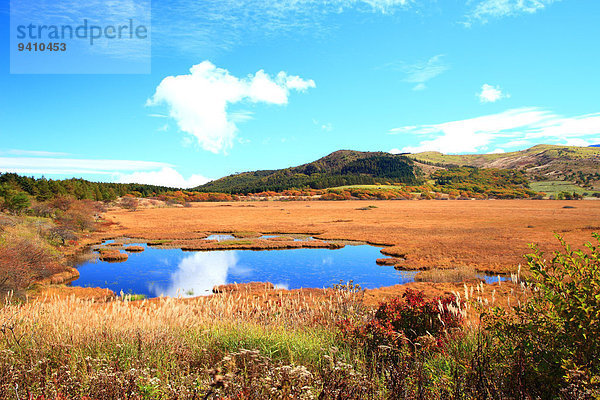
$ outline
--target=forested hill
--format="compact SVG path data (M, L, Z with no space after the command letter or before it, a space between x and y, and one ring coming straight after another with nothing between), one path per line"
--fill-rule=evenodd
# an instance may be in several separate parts
M126 194L132 194L144 197L162 194L176 189L159 186L140 184L130 184L110 183L92 182L82 179L74 179L55 180L42 178L38 179L31 177L22 176L12 173L0 173L0 197L6 191L11 190L20 192L24 192L40 201L44 201L59 195L67 195L79 199L88 199L98 201L107 201L115 199Z
M242 173L224 177L193 189L205 192L242 193L253 193L267 191L281 191L293 188L307 188L320 189L347 185L370 184L385 182L412 184L417 182L412 160L406 157L382 152L364 152L345 150L339 150L313 162L294 167L275 170L265 170Z

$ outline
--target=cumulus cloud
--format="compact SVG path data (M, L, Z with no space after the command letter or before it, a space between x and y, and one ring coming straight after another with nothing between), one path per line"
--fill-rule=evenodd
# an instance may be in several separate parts
M477 95L481 103L493 103L501 99L510 97L510 95L502 92L501 88L498 86L494 86L487 84L481 86L481 91Z
M235 136L238 129L236 123L248 116L248 114L232 114L227 110L230 105L243 102L283 105L287 104L290 91L302 92L315 87L315 82L281 72L273 77L261 70L244 78L237 78L224 69L217 67L208 60L191 67L189 74L165 77L158 86L153 96L147 101L147 105L152 106L166 104L169 111L169 116L175 120L180 130L194 136L201 148L216 153L225 152L233 145Z
M500 113L467 119L436 124L398 127L390 130L389 134L395 134L421 137L420 143L415 146L404 147L400 152L438 151L446 153L474 153L484 151L499 140L508 140L506 147L520 143L537 142L544 142L560 144L578 143L583 144L587 137L597 138L600 133L600 113L596 113L570 117L561 116L550 111L539 108L519 108L505 111ZM505 147L496 143L497 148Z
M521 14L533 14L560 0L481 0L476 2L474 7L468 15L468 20L478 20L484 23L489 21L490 18L499 18L518 15Z
M212 180L201 175L192 175L186 179L177 171L170 167L165 167L157 171L135 172L128 174L119 174L117 181L119 183L133 183L146 184L186 189L196 187L204 184Z

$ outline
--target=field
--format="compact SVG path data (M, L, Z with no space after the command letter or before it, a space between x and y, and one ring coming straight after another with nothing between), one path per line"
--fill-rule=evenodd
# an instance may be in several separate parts
M557 196L561 192L576 193L582 195L585 193L591 194L596 193L600 193L594 190L585 189L577 185L572 182L564 181L540 181L530 183L531 189L538 192L543 192L548 195L552 195Z
M385 254L405 257L403 267L410 269L452 268L460 266L474 266L477 270L498 273L514 272L524 261L523 255L530 252L529 243L535 243L547 251L558 249L554 233L562 235L577 247L590 240L592 231L600 231L600 201L533 201L513 200L449 201L322 201L194 203L192 207L144 209L136 211L116 210L108 212L106 218L113 223L109 231L101 233L100 237L124 236L156 240L163 239L196 239L204 237L206 232L223 232L252 231L264 233L300 233L311 234L323 239L348 239L386 245Z
M532 241L545 250L560 249L553 232L561 234L575 247L591 240L600 216L599 201L561 201L523 200L483 201L426 201L266 201L192 204L186 207L114 208L105 213L95 232L82 230L80 240L70 250L108 238L121 239L106 248L116 249L141 238L155 246L204 247L207 233L228 232L241 240L243 246L275 248L300 242L258 240L259 233L288 233L313 235L323 239L349 239L385 245L384 253L396 256L403 268L422 269L422 281L364 291L349 284L326 289L278 290L267 284L224 285L212 296L187 299L159 298L147 300L128 295L117 297L107 290L56 285L40 286L28 291L29 299L7 296L0 315L0 398L48 400L161 399L412 399L555 398L554 393L565 390L576 398L597 398L599 369L598 313L599 252L568 254L548 264L542 254L522 259ZM486 284L474 278L474 270L513 274L509 281ZM227 241L215 247L241 246L238 241ZM310 246L325 246L325 242L313 241Z

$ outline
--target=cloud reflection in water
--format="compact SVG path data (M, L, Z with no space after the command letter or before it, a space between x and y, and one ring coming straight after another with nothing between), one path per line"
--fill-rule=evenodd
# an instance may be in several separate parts
M205 295L211 294L213 286L227 284L228 273L236 269L239 258L235 251L213 251L211 252L197 252L183 258L179 263L175 272L171 274L170 284L167 288L159 287L149 287L149 290L157 296L163 295L168 296L181 296L185 297Z

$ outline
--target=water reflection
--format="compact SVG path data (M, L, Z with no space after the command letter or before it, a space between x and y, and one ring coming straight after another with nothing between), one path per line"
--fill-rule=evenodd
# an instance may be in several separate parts
M196 296L210 294L214 286L224 284L254 282L272 282L276 287L289 289L330 287L334 284L351 280L365 288L375 288L414 281L415 272L400 272L389 266L380 266L375 263L376 259L381 257L380 248L367 245L347 246L338 250L322 249L300 249L268 251L233 250L197 252L184 252L179 249L162 249L150 247L143 244L145 252L129 254L128 260L122 263L86 262L79 266L80 278L72 283L76 286L105 287L117 292L143 294L149 297L164 296Z
M186 297L210 294L214 286L226 284L229 271L235 267L238 261L238 257L235 251L221 251L217 252L200 252L192 254L182 259L177 266L177 270L171 274L170 285L166 288L149 285L149 290L156 296L182 296Z
M233 240L237 239L232 235L228 234L213 234L211 235L210 235L205 238L206 240L223 241Z

